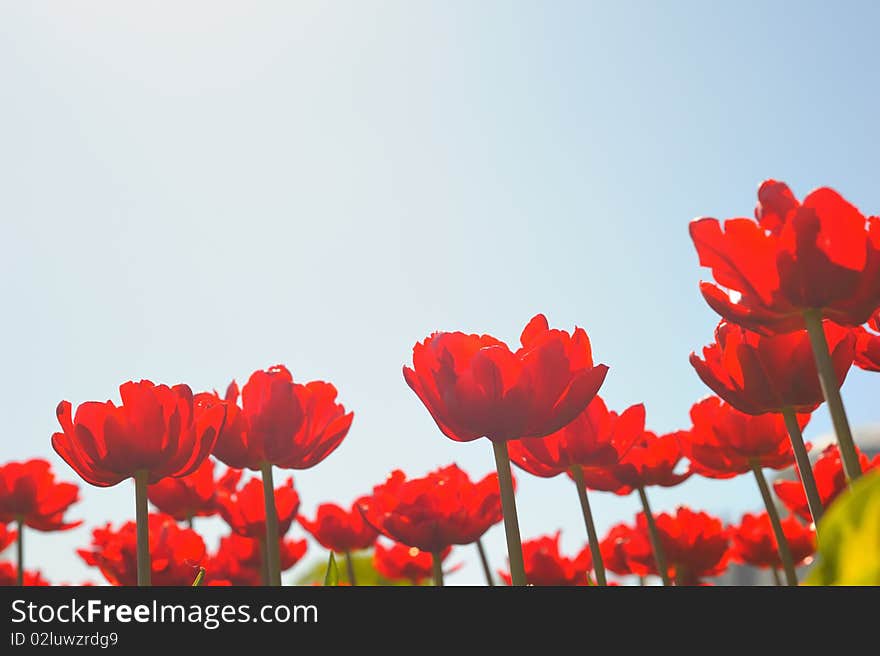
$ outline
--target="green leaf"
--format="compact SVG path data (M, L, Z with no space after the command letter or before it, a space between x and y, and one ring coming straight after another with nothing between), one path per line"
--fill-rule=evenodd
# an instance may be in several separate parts
M201 586L203 580L205 575L206 571L204 567L200 567L196 577L192 584L192 587L197 587Z
M338 586L339 580L339 573L334 555L331 551L329 558L328 564L323 584L325 586Z
M381 576L375 569L372 562L372 551L359 551L351 554L357 582L359 586L410 586L408 581L391 581ZM298 575L295 581L295 585L312 585L321 584L327 571L327 559L322 556L297 565ZM339 567L339 583L350 583L345 567Z
M809 585L880 585L880 472L871 472L858 479L847 492L842 493L826 511L818 526L819 544L819 559L817 565L810 573L805 583Z

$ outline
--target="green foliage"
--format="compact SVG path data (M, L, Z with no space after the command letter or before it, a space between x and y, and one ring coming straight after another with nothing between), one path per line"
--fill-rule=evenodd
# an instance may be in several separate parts
M352 557L356 580L359 586L408 586L407 582L390 581L379 575L372 564L372 551L352 553ZM295 585L315 585L323 581L327 571L327 561L321 559L303 571L295 581ZM345 567L338 567L337 570L340 583L350 583Z
M820 538L818 563L805 582L810 585L880 585L880 472L872 472L861 477L829 507L818 525Z
M326 572L323 583L324 586L339 586L339 572L334 555L331 551L329 558Z

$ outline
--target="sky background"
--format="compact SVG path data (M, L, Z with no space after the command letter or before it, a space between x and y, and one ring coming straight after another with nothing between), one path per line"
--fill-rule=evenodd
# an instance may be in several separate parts
M661 432L687 427L690 404L707 393L686 358L711 338L717 318L697 292L701 271L686 229L694 216L751 216L758 184L770 176L789 182L799 198L817 186L832 185L868 214L880 212L877 44L878 4L867 2L464 2L80 2L0 2L0 269L3 426L0 460L47 457L63 480L77 477L50 447L58 401L118 400L118 384L140 378L210 390L279 362L289 366L296 380L329 379L356 417L347 441L316 469L293 473L307 516L325 500L349 503L398 467L415 476L454 461L479 478L495 468L488 441L457 444L442 435L400 374L414 343L435 330L483 331L514 343L529 317L543 311L554 327L587 329L597 361L611 366L602 394L613 409L644 401L650 429ZM28 560L54 581L102 580L74 555L96 525L133 517L133 486L127 482L106 490L83 485L83 499L68 514L87 523L70 533L28 534ZM524 539L561 529L564 552L575 553L585 542L575 490L566 478L543 480L519 473L518 506ZM686 504L731 518L761 505L751 477L725 481L695 479L672 490L649 490L656 511ZM878 379L853 370L843 390L852 424L877 422ZM639 501L596 492L592 501L600 533L635 514ZM472 547L460 547L450 559L466 563L449 584L483 582ZM504 566L504 530L498 525L485 536L493 566ZM211 547L225 529L221 520L197 523ZM823 407L805 433L809 439L830 429ZM327 558L312 542L308 562Z

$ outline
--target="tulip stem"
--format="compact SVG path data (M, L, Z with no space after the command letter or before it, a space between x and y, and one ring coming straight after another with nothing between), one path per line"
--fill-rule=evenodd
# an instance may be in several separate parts
M821 313L816 310L809 310L804 313L805 324L809 336L821 386L837 437L845 474L850 483L855 480L862 474L858 457L839 388L839 384L823 327Z
M573 465L570 470L576 486L578 493L588 536L589 547L591 552L593 568L596 576L597 585L602 586L607 586L606 574L599 546L599 542L589 502L582 470L579 466Z
M16 545L17 567L17 584L19 587L23 586L24 576L24 526L22 518L18 518L17 523L17 536Z
M262 586L267 586L269 582L268 575L266 544L265 536L258 538L260 557L260 581Z
M774 585L778 587L783 585L778 571L776 567L771 566L770 570L772 574L774 582Z
M346 551L344 555L349 583L352 586L357 586L356 576L355 571L353 559L350 551Z
M802 485L814 524L818 527L819 521L823 513L823 506L818 490L810 461L796 415L793 409L787 406L781 410L789 435Z
M751 467L769 517L771 525L777 544L777 548L783 568L787 586L797 586L798 583L790 547L781 523L778 511L775 505L767 482L759 463L752 461Z
M480 560L487 584L490 587L494 587L495 583L491 571L486 552L482 543L481 539L477 539L476 544Z
M280 542L277 513L275 499L272 467L271 463L265 462L261 464L261 469L264 497L266 532L266 553L268 585L277 587L281 586L280 565Z
M191 530L195 529L194 528L194 522L193 517L192 515L188 515L186 519L186 523L188 528Z
M147 493L149 476L149 471L144 469L135 472L134 477L136 504L136 527L137 549L137 586L146 587L151 586L151 558L149 540L149 522Z
M651 545L658 573L664 586L670 586L670 582L667 564L665 555L654 518L644 487L640 486L637 490L643 507L643 511L645 516Z
M511 586L527 586L520 533L518 522L512 476L507 442L493 442L493 448L499 482L502 505L502 510L506 537L511 579Z
M442 552L432 552L432 558L433 578L434 586L440 587L444 587L444 580L442 566Z

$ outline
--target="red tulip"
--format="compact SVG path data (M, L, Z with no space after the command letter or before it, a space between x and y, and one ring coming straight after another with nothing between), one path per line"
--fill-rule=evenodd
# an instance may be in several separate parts
M8 527L6 523L0 523L0 553L4 550L16 540L17 536L17 531Z
M874 331L880 332L880 307L878 309L869 321L868 324Z
M260 479L252 478L240 488L229 493L218 494L217 501L220 514L237 535L255 539L266 539L266 515L263 494L263 487ZM299 496L294 487L293 477L289 477L285 483L274 490L279 535L283 535L288 531L298 512L300 503Z
M709 397L697 403L691 409L692 428L687 439L683 440L682 447L696 473L711 478L729 478L752 470L753 464L774 469L783 469L793 464L794 458L787 430L782 416L777 414L751 415L744 414L717 397ZM809 415L797 415L802 429L809 420Z
M337 390L332 384L316 380L305 385L294 383L291 373L281 364L264 371L255 371L241 391L241 409L237 405L239 390L234 380L227 389L225 400L220 400L216 394L203 394L198 397L207 406L226 404L229 408L229 420L216 445L213 455L231 467L260 470L263 462L290 469L305 469L314 466L336 449L347 434L353 419L353 412L346 413L344 407L336 402Z
M812 469L818 491L822 504L826 509L847 486L847 482L843 468L839 449L836 444L832 444L825 448L814 464ZM813 522L800 479L796 481L777 480L773 484L775 493L790 512L796 514L807 522ZM864 453L858 452L859 462L863 473L880 467L880 454L870 461Z
M227 585L245 586L257 586L266 584L261 571L263 564L263 555L260 540L242 537L233 533L222 538L217 551L209 560L206 566L206 583L217 584L224 581ZM304 538L300 540L286 539L281 542L281 570L286 571L300 561L307 551L307 542Z
M880 305L880 218L864 216L831 188L816 189L799 204L784 183L768 180L761 185L758 194L757 222L744 218L730 219L722 225L715 219L703 218L691 222L690 232L703 266L710 267L717 283L701 283L701 290L709 305L725 319L749 329L767 333L787 332L804 328L804 312L810 310L820 311L823 317L842 325L855 326L863 324Z
M71 529L80 525L83 521L65 522L64 515L68 508L79 499L79 490L77 484L56 482L49 462L42 459L34 459L24 462L10 462L0 467L0 523L21 521L26 526L41 531L57 531Z
M592 563L589 547L585 547L576 557L572 558L561 555L559 548L560 531L551 536L544 536L523 542L523 551L527 583L536 586L585 586L589 584L589 573ZM501 577L507 585L511 585L511 577L507 572L499 571Z
M52 435L52 444L57 453L88 483L102 487L113 486L140 471L149 471L148 482L154 483L168 476L185 476L195 471L212 450L225 419L225 409L219 406L196 414L191 389L185 385L170 387L143 380L137 383L128 381L120 386L122 405L117 407L113 402L87 402L80 405L72 419L69 401L61 401L56 414L64 432Z
M743 515L740 525L730 527L731 549L731 557L736 562L761 568L779 568L783 567L769 516L766 512L757 515L749 514ZM815 530L811 527L803 524L793 515L781 521L783 532L790 549L794 565L798 566L810 562L816 549L816 539Z
M704 512L695 512L683 506L677 509L675 514L661 513L655 516L659 536L668 564L670 577L679 585L696 585L701 583L703 578L719 575L725 571L729 557L729 537L720 520L712 517ZM644 568L651 574L658 574L651 549L647 548L629 553L631 563ZM647 523L644 513L638 513L636 520L636 530L644 536L648 535Z
M860 327L853 330L854 332L856 341L855 346L855 358L854 363L862 369L875 372L880 372L880 335ZM876 329L880 330L880 326Z
M157 586L191 586L206 555L205 545L201 537L194 530L179 527L171 516L160 514L149 514L149 523L152 585ZM88 566L97 567L112 586L134 586L137 582L136 527L135 522L127 522L115 530L109 525L94 530L91 548L76 551Z
M356 500L349 511L332 503L321 504L317 509L315 519L311 521L300 515L297 519L301 526L309 533L325 548L338 553L343 553L368 548L373 545L378 535L377 531L365 521L363 515L359 509L359 505L368 501L367 497Z
M379 575L390 581L407 581L413 585L420 585L426 580L432 578L433 568L433 559L431 553L400 543L395 542L389 546L385 546L382 541L376 541L373 558L373 565ZM446 547L441 553L441 561L445 561L451 551L451 547ZM447 574L459 567L455 567L451 570L446 570Z
M7 562L0 562L0 587L9 587L18 585L17 578L17 568L13 563ZM43 576L41 572L25 570L23 577L23 586L49 586L51 585Z
M434 471L421 478L407 479L402 471L396 470L391 473L385 483L374 487L372 496L363 498L358 505L368 522L384 535L394 540L430 553L438 553L453 544L469 544L475 542L493 525L502 520L501 505L497 474L493 472L474 484L466 473L454 464Z
M185 477L177 478L167 478L148 487L148 500L162 513L170 515L179 521L189 520L197 516L205 517L215 515L218 511L216 496L219 490L233 491L241 476L241 471L228 469L218 481L214 479L214 461L207 458L195 472Z
M600 475L614 467L644 433L645 409L642 404L632 406L619 415L609 410L601 398L597 395L586 409L564 428L543 438L525 439L510 442L508 446L511 461L524 470L537 476L552 477L562 473L570 472L571 467L580 465L586 478L592 471Z
M606 536L600 543L600 549L605 567L609 570L621 576L634 575L643 577L656 572L651 545L647 534L634 527L621 523L611 528Z
M715 332L716 341L703 349L703 359L691 352L690 362L704 383L727 402L742 412L755 415L771 412L780 412L788 406L796 412L813 412L824 400L810 340L805 330L770 336L764 336L721 321ZM843 383L854 358L855 338L851 331L826 320L824 328L839 387Z
M522 347L514 352L502 342L488 335L468 335L460 332L435 333L413 348L413 368L403 367L403 373L407 383L426 406L442 432L455 441L470 441L482 437L498 442L527 437L542 437L561 429L581 413L596 395L607 373L606 365L593 365L590 342L584 330L578 327L571 335L563 330L549 329L547 319L539 314L530 321L521 335Z
M678 431L659 436L651 431L645 431L614 469L610 478L618 487L599 487L596 479L587 478L587 484L596 489L601 489L623 495L629 494L632 489L652 486L673 487L690 477L693 472L690 468L680 472L675 472L683 458L681 442L689 437L688 431Z

